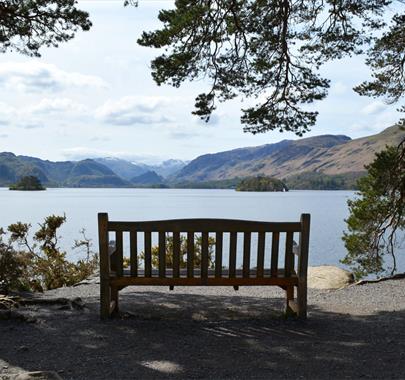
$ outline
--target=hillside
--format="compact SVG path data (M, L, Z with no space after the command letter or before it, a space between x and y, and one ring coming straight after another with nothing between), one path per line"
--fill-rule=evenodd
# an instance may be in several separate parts
M160 176L154 171L149 171L145 173L144 173L139 176L135 177L131 179L131 183L135 185L145 186L150 185L150 186L162 184L164 183L164 179Z
M278 143L239 149L201 156L192 161L177 174L171 178L172 183L189 181L191 182L223 180L238 177L242 178L254 175L269 176L286 179L306 173L323 173L329 175L339 175L349 173L352 178L354 172L358 176L364 173L364 166L372 161L375 153L383 149L387 145L397 144L405 136L405 132L395 126L387 129L379 134L352 140L346 136L325 135L295 140L284 140Z
M129 161L112 157L105 158L95 158L94 160L108 167L116 174L125 180L130 181L134 178L144 174L152 171L161 177L166 178L177 173L179 171L185 166L186 166L186 162L179 160L172 159L164 161L158 165L154 165L148 164L131 162Z
M96 158L93 160L109 168L116 174L125 180L129 181L133 178L146 173L148 169L140 165L121 159L110 157L106 158Z
M397 145L405 136L405 132L396 127L391 127L378 134L352 140L348 136L336 135L325 135L295 140L284 140L278 143L232 150L198 157L187 164L178 160L169 160L157 165L138 164L120 159L112 158L89 159L78 161L54 162L26 156L18 156L9 152L0 153L0 186L9 186L25 176L35 176L47 187L57 186L66 187L157 187L208 188L235 188L241 179L254 176L274 177L284 181L290 189L355 189L357 179L365 173L364 166L372 161L376 152L381 150L387 145Z
M71 161L59 162L54 162L37 158L25 156L17 156L12 153L6 152L0 154L0 186L8 186L14 183L24 176L35 176L46 186L85 187L124 187L130 184L118 176L110 169L103 165L93 160L88 159L76 162Z

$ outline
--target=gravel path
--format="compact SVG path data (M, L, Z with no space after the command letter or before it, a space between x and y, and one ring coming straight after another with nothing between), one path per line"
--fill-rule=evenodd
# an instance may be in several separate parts
M56 371L63 379L206 378L301 378L308 379L345 378L404 379L405 369L405 279L350 287L336 291L309 291L309 316L307 321L284 320L281 315L284 305L283 292L273 287L241 287L237 293L231 288L196 288L176 287L174 291L157 287L128 288L122 292L121 303L122 317L101 323L98 314L98 285L94 283L47 292L42 298L66 297L70 298L81 297L85 308L55 305L27 306L18 311L32 322L14 320L0 321L0 379L7 379L20 372L45 370Z

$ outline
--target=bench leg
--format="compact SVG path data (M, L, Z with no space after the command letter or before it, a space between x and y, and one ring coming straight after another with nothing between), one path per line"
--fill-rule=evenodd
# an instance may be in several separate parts
M287 317L292 316L296 314L296 311L291 307L293 302L294 302L294 286L287 286L286 289L286 315Z
M119 309L119 292L117 287L111 287L111 294L112 308L110 309L110 313L113 314L114 314L118 313Z
M111 292L109 284L107 280L101 278L100 281L100 315L101 319L106 319L110 317Z
M302 319L306 319L307 315L307 284L306 280L299 280L299 282L297 290L297 295L298 313L298 317Z

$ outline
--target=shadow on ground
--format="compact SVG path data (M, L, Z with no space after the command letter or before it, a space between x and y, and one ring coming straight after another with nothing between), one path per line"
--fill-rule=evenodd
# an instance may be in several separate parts
M285 301L281 298L270 299L249 297L237 300L222 296L152 292L147 291L134 294L123 294L121 302L127 313L118 318L102 323L98 316L98 298L86 298L86 308L82 310L61 310L51 307L26 311L36 316L37 322L33 323L6 321L0 322L0 358L3 364L3 375L21 369L29 371L40 370L55 370L65 379L118 379L179 377L188 378L359 378L403 378L405 367L405 310L388 313L381 313L359 317L334 313L311 307L308 321L287 320L269 311L282 309Z

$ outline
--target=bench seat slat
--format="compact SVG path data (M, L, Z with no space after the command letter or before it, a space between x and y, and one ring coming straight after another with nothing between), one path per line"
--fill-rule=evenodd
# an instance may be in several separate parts
M251 268L250 271L251 275L250 279L254 283L256 279L257 268ZM201 278L201 268L194 268L194 276L197 280ZM229 268L222 268L222 277L218 278L229 278ZM235 278L243 278L243 269L235 269ZM173 278L173 268L166 268L166 278ZM187 268L181 268L179 273L181 278L187 278ZM151 277L159 278L159 269L153 268L151 272ZM270 269L264 269L263 274L263 278L268 278L272 277ZM285 268L279 268L278 272L276 277L285 277ZM215 269L208 269L208 278L215 278ZM138 277L141 278L145 277L145 269L138 269ZM123 273L123 277L131 277L130 269L124 269ZM111 278L118 277L116 272L111 272ZM292 270L291 275L292 277L296 276L296 272Z
M110 281L111 285L116 286L141 285L156 285L179 286L202 286L206 285L219 286L252 286L269 285L290 286L294 286L298 284L298 278L294 273L289 277L284 277L284 271L280 270L277 277L269 277L270 272L267 269L263 278L242 278L242 270L238 270L237 276L233 278L229 278L227 275L227 271L224 271L222 278L215 278L214 276L203 279L199 277L189 278L186 277L186 271L184 271L184 277L175 278L171 277L161 278L157 277L157 271L156 276L150 277L132 277L128 276L118 277L110 277ZM169 276L169 269L167 269L168 274ZM212 271L212 275L214 275L214 271Z

